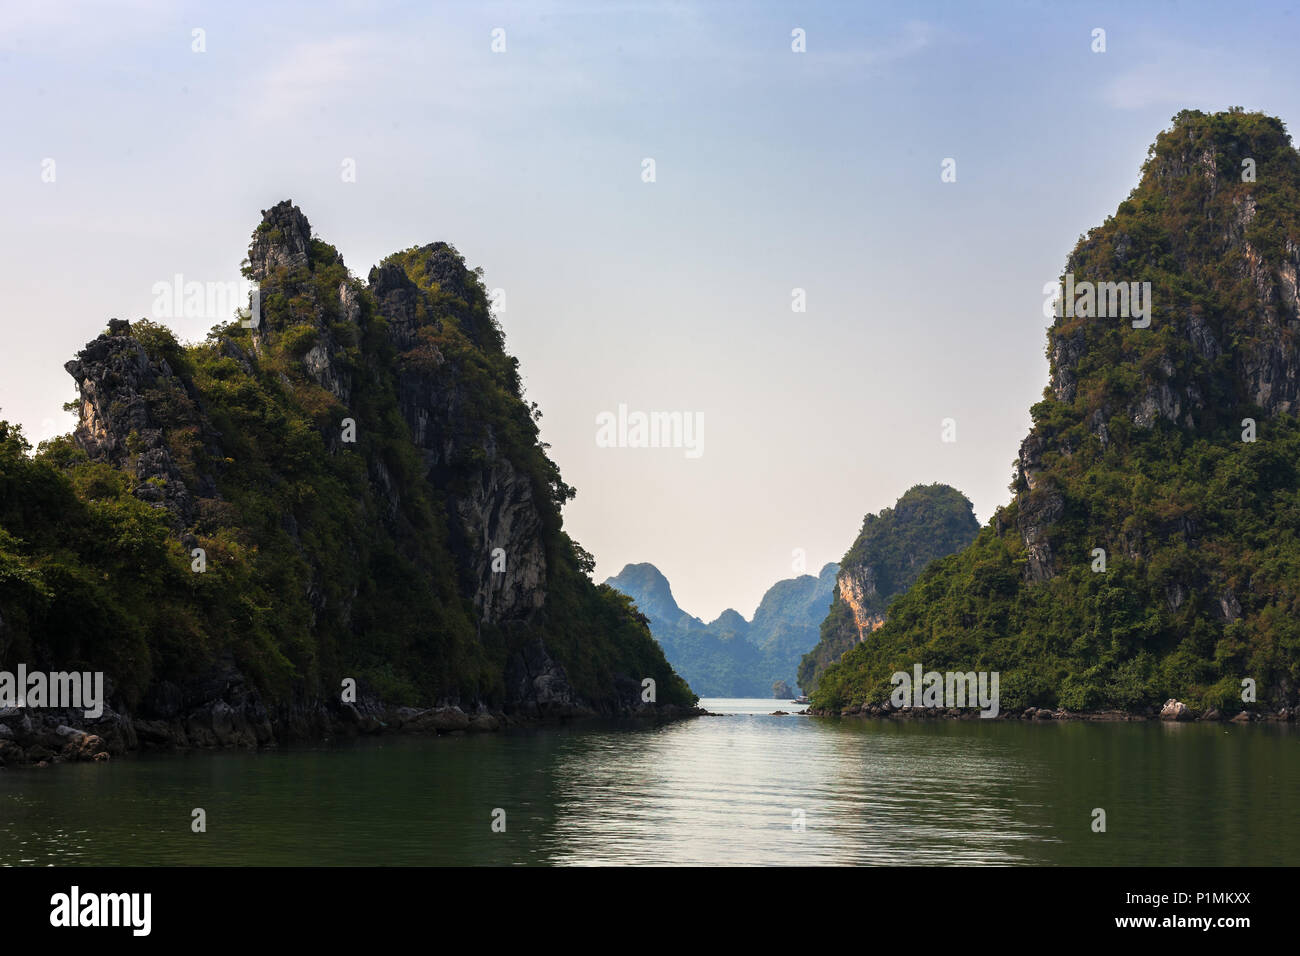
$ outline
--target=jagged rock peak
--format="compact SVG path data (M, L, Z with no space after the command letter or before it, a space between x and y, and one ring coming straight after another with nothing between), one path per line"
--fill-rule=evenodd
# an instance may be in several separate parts
M1036 425L1022 443L1015 468L1016 518L1027 552L1025 575L1032 582L1053 577L1056 563L1049 532L1067 511L1058 478L1062 469L1052 465L1079 455L1120 454L1143 434L1168 425L1214 440L1233 439L1245 418L1263 420L1300 411L1300 246L1300 159L1280 119L1235 109L1213 114L1184 110L1152 145L1139 184L1106 221L1083 236L1067 260L1061 288L1071 307L1058 309L1048 335L1050 383L1034 413ZM1145 305L1142 317L1122 310L1140 291ZM1093 296L1096 303L1079 309L1077 295Z
M504 337L492 314L494 303L483 285L481 269L470 269L454 246L444 241L409 248L389 255L369 272L369 285L389 323L398 348L407 348L417 337L417 330L424 326L438 326L442 319L450 318L474 346L495 354L504 354Z
M399 351L404 351L413 347L417 341L417 332L422 325L437 324L423 307L421 291L400 263L389 259L371 269L368 278L369 288L375 298L378 310L388 320L390 336Z
M411 278L423 288L428 289L436 284L439 290L466 301L472 297L472 272L466 266L460 253L449 243L438 241L406 250L388 257L377 267L371 271L371 284L375 282L376 272L384 266L400 264Z
M1237 417L1233 403L1253 403L1270 415L1300 409L1300 375L1283 339L1300 318L1296 278L1300 265L1293 197L1300 188L1300 159L1279 119L1236 109L1214 114L1183 110L1152 145L1140 183L1107 221L1084 236L1069 257L1065 271L1072 283L1148 284L1148 327L1131 327L1121 319L1057 315L1049 335L1050 397L1067 404L1087 394L1086 416L1095 416L1093 431L1104 443L1110 439L1106 420L1119 410L1138 428L1151 428L1159 418L1183 427L1212 430ZM1122 396L1108 384L1116 360L1132 368L1140 380ZM1235 339L1240 345L1229 368L1220 368L1220 359ZM1175 332L1175 342L1163 340L1161 328Z
M641 611L651 617L673 622L688 615L677 604L668 580L656 566L650 563L634 563L626 565L618 575L607 579L605 583L636 598Z
M1150 149L1143 170L1143 184L1195 175L1207 184L1206 196L1215 195L1216 184L1241 183L1242 159L1261 157L1290 146L1290 138L1282 120L1260 113L1248 113L1236 108L1216 114L1208 114L1195 110L1184 110L1175 116L1171 128L1160 133Z
M262 220L254 233L248 255L250 277L259 281L267 278L279 269L304 267L308 265L310 254L311 228L308 220L298 207L287 199L262 212Z
M188 384L175 374L165 358L151 359L126 320L112 319L106 332L90 342L63 367L76 381L80 403L73 440L90 459L133 471L138 483L134 491L135 497L171 511L180 525L188 525L193 518L195 502L174 461L164 435L169 422L160 417L153 403L159 395L171 395L177 407L188 408L198 424L198 413ZM200 430L206 434L212 430L204 421Z
M708 625L711 627L718 625L741 627L747 625L748 621L737 611L733 608L726 608Z

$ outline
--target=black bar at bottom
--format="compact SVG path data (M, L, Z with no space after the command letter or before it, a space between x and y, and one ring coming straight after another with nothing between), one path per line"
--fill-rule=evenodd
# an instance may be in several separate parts
M693 945L713 937L733 942L754 935L756 942L783 948L811 946L846 934L877 946L897 932L899 940L932 938L941 945L998 941L1043 944L1045 928L1059 941L1098 938L1182 944L1196 936L1231 946L1261 929L1275 934L1294 924L1294 904L1286 901L1290 872L1271 869L927 868L678 869L489 869L53 868L0 870L0 889L6 938L12 945L29 936L78 937L83 943L117 937L130 945L159 941L171 944L263 943L289 946L397 943L398 935L462 930L492 945L517 935L521 941L601 939L651 947ZM601 936L587 935L602 924Z

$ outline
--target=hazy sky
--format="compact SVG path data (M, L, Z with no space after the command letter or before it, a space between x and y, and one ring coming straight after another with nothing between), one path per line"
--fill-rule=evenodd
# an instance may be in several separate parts
M7 2L0 9L0 172L4 194L0 257L7 296L0 364L0 417L21 422L33 441L70 430L73 383L61 366L112 318L149 315L159 280L233 281L261 209L290 197L360 277L385 254L418 243L449 240L506 296L502 323L565 479L580 492L565 512L568 531L598 558L598 581L630 562L651 561L666 573L683 608L708 620L730 605L747 615L802 548L810 573L843 555L866 513L891 505L909 485L943 480L969 495L982 522L1009 497L1010 467L1046 379L1042 285L1057 278L1078 235L1105 219L1135 184L1149 143L1179 109L1245 106L1298 122L1300 19L1283 5L1119 4L346 3ZM597 447L596 416L627 409L702 415L703 451ZM198 339L226 314L172 321L182 338ZM957 182L941 182L943 159L956 159ZM940 441L946 417L957 420L957 442ZM1106 30L1106 52L1092 52L1094 27ZM794 29L806 31L806 53L791 51ZM806 290L806 312L792 311L794 288ZM505 52L492 52L494 29L504 29ZM643 182L644 159L655 160L655 182Z

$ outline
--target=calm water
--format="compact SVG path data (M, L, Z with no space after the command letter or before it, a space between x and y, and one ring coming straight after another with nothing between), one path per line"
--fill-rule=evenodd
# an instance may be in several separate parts
M378 739L278 753L124 757L106 765L74 764L39 770L0 770L0 864L408 865L412 864L1129 864L1290 865L1300 856L1300 819L1293 800L1300 789L1300 735L1285 726L1045 723L989 721L904 723L767 716L781 701L705 700L706 708L724 714L655 728L589 727L459 737ZM207 810L207 833L191 833L191 810ZM1107 833L1090 831L1094 807L1107 810ZM506 811L506 833L491 832L495 808ZM804 830L792 827L802 810Z

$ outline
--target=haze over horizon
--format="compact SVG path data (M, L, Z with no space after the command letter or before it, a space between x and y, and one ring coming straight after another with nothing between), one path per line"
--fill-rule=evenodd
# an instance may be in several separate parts
M565 510L567 531L597 558L596 581L645 561L664 572L682 609L709 622L729 606L748 618L773 582L798 575L792 552L802 548L810 575L843 556L866 514L890 506L912 484L948 483L969 496L982 523L1009 498L1010 465L1047 378L1042 287L1058 277L1079 234L1104 220L1137 183L1146 150L1177 110L1244 106L1294 121L1300 117L1289 8L1269 3L1222 18L1209 3L1186 4L1183 22L1116 3L1075 11L1028 3L1011 12L932 2L903 11L768 3L754 6L551 3L374 7L352 2L211 10L139 0L130 19L92 3L13 7L0 14L0 70L11 92L0 109L8 135L0 154L10 217L1 247L15 338L0 356L0 418L21 422L32 443L72 429L73 382L62 366L113 317L150 316L158 281L232 282L261 210L290 197L360 277L391 251L448 240L506 296L499 315L554 458L579 495ZM702 415L702 451L598 447L596 417L619 408ZM230 315L164 320L189 341ZM956 419L957 442L940 441L942 419ZM791 51L793 29L806 30L807 53ZM957 182L940 181L944 159L956 159ZM1106 29L1107 52L1091 51L1093 29ZM805 290L807 311L792 312L792 289ZM655 159L655 182L643 182L643 159ZM491 51L496 28L505 30L505 51Z

